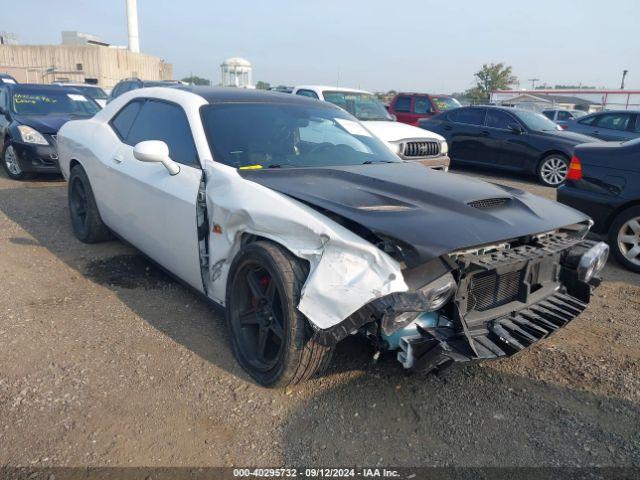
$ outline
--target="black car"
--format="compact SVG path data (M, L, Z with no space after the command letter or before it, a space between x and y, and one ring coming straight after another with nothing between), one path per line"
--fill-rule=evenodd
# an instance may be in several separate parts
M573 119L566 122L566 130L584 134L608 141L625 141L640 138L640 111L622 110L617 111L607 111L595 113L577 119Z
M175 80L166 80L144 81L137 78L123 79L113 87L107 100L108 103L119 96L131 90L148 87L169 86L178 86L183 84L179 81Z
M591 216L594 221L593 232L607 235L611 249L619 262L632 271L640 272L640 139L624 142L613 142L581 145L576 148L570 167L568 179L565 185L558 189L558 200Z
M577 144L596 141L593 137L563 131L553 122L541 114L526 110L512 108L489 106L475 106L454 109L420 121L420 127L444 136L449 144L449 155L453 163L480 165L537 175L542 184L555 187L561 184L565 181L574 148Z
M100 106L93 100L75 89L49 85L15 84L0 89L0 139L2 164L9 177L16 180L24 179L35 173L59 173L57 150L57 133L63 124L70 120L89 118L100 110Z

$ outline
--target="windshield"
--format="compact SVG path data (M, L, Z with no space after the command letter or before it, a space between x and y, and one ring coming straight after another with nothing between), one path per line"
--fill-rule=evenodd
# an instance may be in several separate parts
M92 116L101 109L94 101L79 93L60 89L60 91L48 91L44 92L36 90L30 90L25 89L13 92L11 104L11 109L14 113L24 115L73 114L83 116Z
M580 118L586 115L587 113L587 112L579 110L571 110L571 112L574 118Z
M433 96L430 98L439 111L445 111L461 107L462 106L460 102L454 98L449 96Z
M202 108L201 115L208 141L216 161L241 169L300 167L314 167L379 163L402 162L381 141L374 137L355 119L345 112L332 108L302 105L237 103L220 105L209 105Z
M73 88L80 91L83 94L95 100L106 100L107 96L105 92L100 88L96 87L74 86Z
M532 111L521 110L515 111L512 112L531 130L536 131L544 131L561 130L561 127L543 115Z
M388 121L391 119L383 104L373 95L368 93L358 92L330 91L323 91L323 95L325 100L342 108L350 113L360 120L365 121Z

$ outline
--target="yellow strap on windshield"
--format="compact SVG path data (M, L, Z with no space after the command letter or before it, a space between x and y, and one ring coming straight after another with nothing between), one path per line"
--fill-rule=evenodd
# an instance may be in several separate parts
M256 164L257 165L252 165L238 167L240 168L238 169L245 170L262 169L263 167L262 165Z

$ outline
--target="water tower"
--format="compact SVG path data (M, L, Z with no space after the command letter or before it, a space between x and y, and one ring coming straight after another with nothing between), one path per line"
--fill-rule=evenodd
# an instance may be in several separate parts
M250 62L244 58L234 57L226 60L220 65L221 79L220 85L225 86L244 88L253 88L252 81L252 67Z

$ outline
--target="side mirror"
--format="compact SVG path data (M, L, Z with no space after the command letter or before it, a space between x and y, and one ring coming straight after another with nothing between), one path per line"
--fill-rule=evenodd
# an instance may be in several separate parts
M509 124L508 127L514 134L522 134L523 132L523 130L521 126L517 124Z
M395 122L396 120L397 122L397 116L394 114L389 114L389 116L390 120Z
M135 158L141 162L156 163L162 163L171 176L176 175L181 170L177 163L170 159L169 154L169 149L166 143L162 141L152 140L147 141L142 141L135 145L133 152Z

